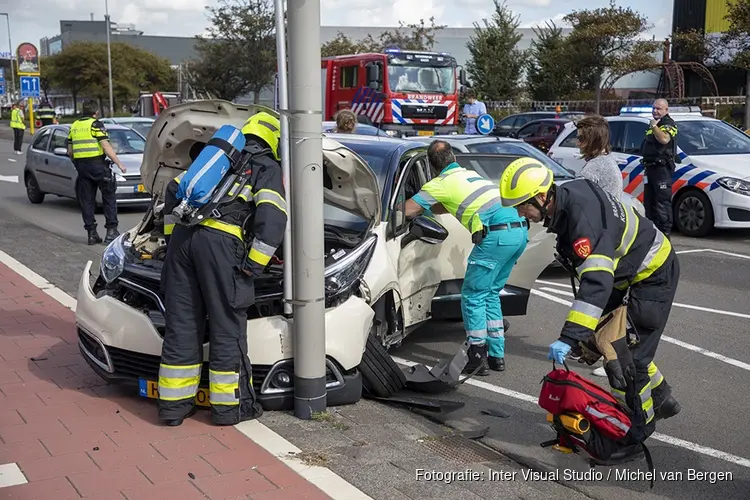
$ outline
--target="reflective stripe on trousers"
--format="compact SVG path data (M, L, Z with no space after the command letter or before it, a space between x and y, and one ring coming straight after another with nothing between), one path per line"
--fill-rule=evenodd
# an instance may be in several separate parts
M159 372L158 387L159 399L166 401L178 401L195 398L197 393L200 381L202 364L183 365L185 366L160 364Z
M209 369L209 400L212 405L238 405L240 401L239 398L239 373L231 371L216 371Z
M648 366L648 372L650 381L649 385L639 389L639 397L641 406L646 415L646 423L651 422L655 414L654 403L651 396L652 390L656 388L664 381L664 377L653 361ZM625 392L615 389L611 389L612 395L624 406L629 407L626 401L626 397Z

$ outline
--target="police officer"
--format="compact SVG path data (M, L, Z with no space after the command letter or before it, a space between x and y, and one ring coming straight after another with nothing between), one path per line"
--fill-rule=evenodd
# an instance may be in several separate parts
M22 155L22 150L23 138L26 127L24 120L23 107L23 103L15 103L12 105L10 125L14 134L14 153L17 155Z
M278 119L264 112L251 116L242 129L246 142L245 150L251 153L269 152L270 156L256 156L252 161L252 172L244 185L234 185L225 198L226 202L217 207L220 217L207 219L192 227L180 225L175 216L165 215L165 234L170 235L162 275L165 296L166 325L158 383L159 400L158 404L159 418L165 425L176 426L195 412L194 400L201 380L204 336L208 330L210 337L209 374L209 397L213 424L234 425L242 421L259 417L263 413L253 388L251 366L247 350L247 311L254 301L254 278L262 273L282 241L287 219L282 172L279 159L280 125ZM183 173L168 184L164 213L170 215L179 202L176 195Z
M422 187L421 191L406 202L406 218L412 218L429 209L436 213L451 213L471 234L475 245L469 257L462 288L461 306L469 348L469 361L464 370L479 375L489 375L489 369L502 372L505 368L504 350L505 344L503 318L500 301L500 293L508 279L515 264L525 249L528 239L528 222L520 217L516 209L502 207L497 185L458 164L450 146L446 141L435 140L428 148L428 157L433 173L433 179Z
M77 172L76 195L80 205L85 229L88 234L88 244L92 245L103 242L97 231L97 223L95 217L96 197L97 189L101 190L106 232L104 243L108 244L119 236L116 200L116 180L105 158L105 154L123 173L127 171L120 161L110 143L104 124L98 120L98 112L93 104L87 103L82 108L82 117L71 125L67 140L68 155L72 158Z
M639 443L654 432L655 420L676 415L681 409L664 377L653 362L660 339L666 325L678 283L680 271L679 262L669 240L648 220L639 215L631 205L618 200L587 179L579 178L558 186L554 184L552 171L537 161L523 163L517 160L504 171L499 185L504 206L515 206L520 214L533 222L543 221L549 232L557 234L557 252L576 272L580 281L580 287L563 326L559 339L551 345L548 358L562 364L566 356L574 349L579 350L579 343L591 339L603 315L626 303L630 321L638 336L638 342L629 349L633 360L621 370L606 367L613 395L634 411L632 437ZM613 387L627 388L624 392Z
M644 186L644 205L647 216L663 234L670 238L673 223L672 196L672 180L675 167L674 159L675 151L675 137L678 131L675 123L668 113L668 102L662 98L653 102L652 115L641 152L643 165L645 170L646 182Z

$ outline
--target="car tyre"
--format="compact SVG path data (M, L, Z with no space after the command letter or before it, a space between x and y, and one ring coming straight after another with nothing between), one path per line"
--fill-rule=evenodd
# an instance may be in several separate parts
M375 334L376 328L372 328L369 336L359 369L362 375L363 388L374 396L386 398L394 395L406 386L406 378L404 372L388 353Z
M45 197L45 193L41 191L38 182L35 177L32 173L27 173L25 177L25 185L29 201L34 204L40 204L44 201Z
M704 237L712 231L714 224L714 211L710 200L704 192L697 190L689 190L680 194L675 203L674 202L673 213L674 224L677 230L683 235L693 237Z

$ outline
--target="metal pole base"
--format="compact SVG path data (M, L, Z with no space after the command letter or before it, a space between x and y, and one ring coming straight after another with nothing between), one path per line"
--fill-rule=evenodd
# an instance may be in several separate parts
M314 413L326 412L327 407L326 376L311 379L294 376L294 413L296 417L305 420L311 420Z

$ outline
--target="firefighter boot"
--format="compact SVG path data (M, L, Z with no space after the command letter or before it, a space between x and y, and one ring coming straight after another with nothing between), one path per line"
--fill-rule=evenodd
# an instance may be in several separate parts
M481 376L485 376L489 374L489 369L487 361L488 357L488 347L485 343L481 345L470 345L468 352L469 361L463 370L463 373L473 373L476 371L475 375Z
M107 245L116 239L120 234L116 228L108 228L106 234L104 241L104 244Z
M193 408L182 418L167 420L161 420L162 424L166 426L180 426L186 418L190 417L196 413L197 409L194 405Z
M92 245L103 242L102 241L102 239L99 235L96 229L90 229L92 230L88 230L88 245Z
M655 420L660 420L667 419L676 415L681 411L681 406L677 400L670 394L661 404L654 409Z

